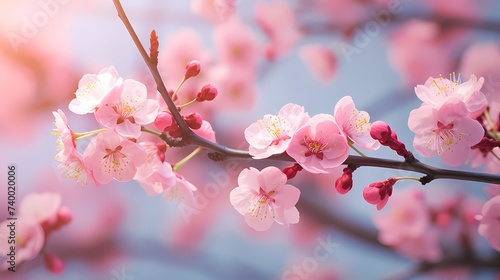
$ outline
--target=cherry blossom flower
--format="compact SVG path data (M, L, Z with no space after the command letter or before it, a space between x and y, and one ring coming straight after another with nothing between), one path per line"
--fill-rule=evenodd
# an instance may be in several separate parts
M211 125L208 121L203 120L203 121L200 128L198 129L193 130L194 133L203 138L207 140L215 143L216 141L215 133Z
M214 33L214 41L219 59L222 64L230 65L233 68L243 68L251 72L255 72L257 69L258 54L256 42L252 30L239 19L235 17L221 25L217 26Z
M147 89L142 83L132 80L125 80L121 86L116 88L112 91L103 99L99 108L95 114L97 119L102 125L116 131L120 136L138 138L141 134L141 125L145 125L153 122L158 114L159 104L156 100L147 98Z
M500 231L500 196L495 196L486 202L483 207L481 213L482 217L478 229L479 234L487 238L491 246L496 250L500 252L500 235L498 234Z
M58 109L58 112L52 112L55 118L54 125L57 127L54 130L53 134L58 135L58 139L56 143L59 143L59 145L56 149L62 148L55 157L58 160L62 162L66 161L70 154L76 151L76 145L74 136L74 132L69 128L68 122L66 116L62 110Z
M309 115L305 112L303 107L290 103L281 108L278 115L265 115L263 119L259 120L255 123L251 124L245 131L245 138L250 145L249 152L254 158L259 159L266 158L274 154L280 154L286 151L294 133L309 120Z
M324 82L328 82L333 78L337 71L338 65L337 59L332 51L323 46L318 44L319 45L308 45L301 47L300 52L300 56L306 65L309 70L320 80Z
M380 144L377 140L373 139L370 135L371 122L369 124L370 116L366 111L358 111L355 107L353 100L350 96L346 96L339 100L335 107L334 114L335 120L347 137L358 146L364 149L371 150L379 149Z
M45 242L45 235L42 227L33 217L20 217L16 222L16 235L15 242L16 240L15 261L16 265L18 265L25 261L31 260L38 256L42 250ZM7 220L0 223L0 253L3 257L10 253L10 244L7 242L10 235L10 231L9 224L13 222ZM9 263L3 261L2 268L6 270L9 266Z
M173 171L170 163L166 162L158 162L151 166L151 174L146 177L134 177L134 179L138 181L147 193L148 195L152 196L163 193L168 188L174 186L177 182L177 178Z
M349 148L346 137L342 132L341 128L337 124L333 116L325 114L318 114L313 117L306 123L296 131L291 140L286 151L294 159L306 170L312 173L328 173L334 168L342 164L348 156L349 152Z
M255 80L255 71L241 67L233 67L229 65L222 64L212 68L213 69L210 74L214 84L217 84L218 94L217 99L214 99L212 106L219 108L219 110L229 110L244 111L252 110L255 106L257 99L257 92Z
M99 183L104 184L110 182L113 178L122 182L131 180L135 175L138 167L146 162L146 154L143 147L118 135L113 131L100 132L98 136L92 139L84 153L84 161L85 165L90 167L93 172L95 178Z
M68 108L73 112L80 115L95 112L99 106L102 100L115 86L119 86L122 82L122 78L120 78L116 70L113 66L103 69L97 74L85 74L79 83L79 87L75 94L76 98L71 101Z
M442 251L439 245L439 231L432 229L430 229L423 234L412 238L405 239L395 247L398 252L413 259L418 260L432 262L439 262L442 258Z
M57 210L59 209L61 202L61 195L57 193L30 193L20 202L19 210L22 216L32 218L38 222L38 223L42 223L46 221L52 220L52 221L57 219Z
M448 100L451 98L457 98L462 101L463 101L466 106L471 118L475 118L483 113L487 105L487 101L484 95L480 90L484 82L484 78L477 79L475 75L471 75L471 77L467 82L461 83L460 78L456 81L454 76L452 80L440 77L441 78L434 78L430 77L425 83L424 85L418 85L415 87L415 91L418 98L422 100L424 104L428 104L439 108Z
M255 10L255 15L257 23L269 38L269 42L265 48L265 52L268 58L273 59L283 56L291 50L302 35L297 26L297 25L293 9L288 5L280 1L273 1L269 3L261 2L257 2Z
M418 109L413 110L410 114L408 122L409 128L416 134L413 144L415 149L422 155L426 157L431 157L438 154L442 161L449 165L457 166L466 162L470 153L470 148L479 142L485 133L479 122L467 117L467 110L463 102L455 98L447 101L439 108L424 104Z
M235 12L235 5L234 0L191 0L191 9L194 14L201 16L213 24L217 24L221 23L225 21L232 16Z
M80 153L75 150L73 150L66 160L57 167L59 170L63 170L63 174L64 174L66 178L71 178L76 180L77 184L87 185L89 180L94 183L99 188L99 184L94 178L92 170L87 167L83 161L83 157Z
M230 194L230 199L231 203L240 214L244 216L246 222L249 226L258 231L264 231L270 228L274 220L283 225L296 224L299 220L299 213L295 206L300 196L300 190L293 186L286 184L287 178L278 168L271 166L259 171L252 167L242 170L238 178L238 187L232 190Z
M139 143L145 149L146 155L146 162L142 165L138 166L136 174L134 178L136 180L144 179L150 176L154 173L154 169L157 169L156 165L162 165L165 160L165 154L167 147L165 143L159 143L148 141L143 142Z
M174 178L176 179L173 184L167 185L169 184L162 185L163 189L164 187L162 198L163 201L170 200L177 200L177 204L183 201L189 204L193 204L195 197L195 193L197 190L197 188L183 177L183 176L175 172L174 171L175 176Z
M411 238L415 238L421 236L427 230L430 225L430 213L424 201L424 194L418 189L409 189L395 194L391 200L390 211L385 213L386 214L378 213L374 218L374 222L379 231L379 241L383 244L391 246L401 243L404 239Z
M381 210L387 203L390 196L392 195L393 187L397 180L396 178L390 178L385 181L377 182L373 183L366 187L363 191L363 198L369 203L377 206L377 210Z

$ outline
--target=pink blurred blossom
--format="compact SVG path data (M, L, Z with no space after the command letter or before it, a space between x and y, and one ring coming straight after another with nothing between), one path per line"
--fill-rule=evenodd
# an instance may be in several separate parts
M24 217L31 218L41 224L46 221L50 221L51 222L57 220L57 210L59 209L61 202L61 195L58 193L52 193L46 192L44 193L31 193L25 196L21 202L19 208L20 214Z
M336 104L334 112L335 121L339 125L343 132L349 139L351 141L358 146L364 149L371 150L377 150L381 144L370 136L370 131L371 123L369 123L370 119L370 115L364 111L359 111L355 108L355 104L350 96L345 96Z
M243 67L233 68L227 65L218 65L211 71L211 79L214 85L216 85L218 90L218 96L210 105L222 110L248 111L254 109L257 102L257 92L255 78L255 72L247 69Z
M325 114L319 114L314 116L295 132L288 146L286 152L293 158L306 170L313 173L327 173L336 167L342 164L348 156L349 152L349 147L347 143L347 139L340 128L335 121L333 116Z
M193 130L197 135L207 140L215 143L216 141L215 133L211 125L208 121L203 120L201 127L198 129Z
M266 158L274 154L280 154L286 151L294 133L310 119L309 115L305 112L303 107L290 103L281 108L278 115L265 115L263 119L257 121L245 129L245 138L250 145L249 152L254 158L259 159Z
M137 138L141 135L141 125L145 125L153 122L157 116L159 107L158 101L147 98L147 89L142 83L132 80L126 80L118 87L116 87L103 98L98 109L95 113L96 118L102 125L115 131L122 136Z
M399 243L396 247L396 250L403 255L413 259L418 260L432 262L439 262L442 258L442 251L439 244L439 231L431 229L426 232L418 236L412 238L408 238Z
M260 1L256 3L255 17L258 24L265 34L269 37L269 41L265 47L265 53L271 60L287 54L291 50L302 35L298 28L293 9L288 5L280 1L274 1L267 3Z
M500 234L499 236L500 228L500 196L495 196L486 202L483 207L481 213L482 217L478 229L479 234L487 238L491 246L496 250L500 252Z
M379 239L381 243L390 246L399 244L408 238L415 238L421 236L427 230L430 225L430 213L424 201L423 192L418 189L413 188L407 190L398 192L392 196L390 208L388 212L384 213L377 213L374 217L375 224L379 230Z
M214 33L214 42L217 49L218 58L220 63L230 66L233 69L243 68L250 72L255 72L257 68L258 53L257 44L252 30L239 19L236 17L225 23L216 27Z
M110 182L113 178L122 182L131 180L135 175L137 171L137 167L145 163L147 158L143 147L118 135L112 131L106 131L93 138L84 153L84 163L92 169L95 178L99 183L104 184Z
M336 56L332 52L332 51L321 45L317 44L315 45L310 45L302 46L300 50L300 56L306 65L309 70L318 78L323 82L327 82L331 80L337 72L338 64Z
M489 187L484 189L485 192L491 197L500 196L500 185L492 185Z
M234 14L236 9L236 5L233 0L191 0L191 9L194 14L201 16L213 24L218 24L224 22L230 18Z
M38 256L42 250L45 243L45 235L42 227L35 219L29 216L24 217L20 217L15 223L16 229L15 261L17 266L18 265L25 261L31 260ZM10 231L9 224L13 222L7 220L0 223L0 253L3 257L10 253L10 245L8 242L8 238L10 235ZM4 261L1 266L2 270L6 270L10 264Z
M407 85L414 85L420 83L425 80L430 76L439 76L439 74L447 74L452 72L453 62L453 57L449 47L453 43L455 47L460 45L459 34L451 33L445 33L445 31L441 30L438 24L418 19L411 19L402 24L390 37L389 60L394 67L402 73L403 78Z
M442 161L448 165L457 166L463 164L468 160L470 152L470 148L481 140L484 134L483 128L477 121L467 117L468 112L463 102L454 98L447 101L438 109L432 106L424 104L418 109L413 110L410 114L408 122L409 128L416 134L413 144L415 150L425 157L432 157L438 154Z
M240 214L244 216L246 222L249 226L258 231L264 231L270 228L274 220L283 225L296 224L299 220L299 213L295 206L300 196L300 192L296 187L286 184L287 178L278 168L271 166L259 171L254 168L244 169L240 174L238 178L238 187L232 190L230 194L230 199L231 203Z

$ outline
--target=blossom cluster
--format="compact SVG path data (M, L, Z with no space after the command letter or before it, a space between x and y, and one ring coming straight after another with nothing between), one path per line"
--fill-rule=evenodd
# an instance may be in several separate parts
M89 182L95 183L97 187L101 184L106 184L113 180L123 182L133 180L138 181L147 193L152 196L162 194L164 200L172 199L183 200L189 203L193 201L196 187L175 171L179 168L167 161L165 155L168 145L160 137L181 138L180 129L159 92L148 93L147 87L140 82L131 79L123 80L112 66L101 70L98 74L87 74L80 80L75 99L70 102L69 109L77 115L93 114L101 129L83 133L76 133L70 128L66 116L61 109L54 113L56 128L54 134L58 135L59 151L55 158L62 163L57 167L62 170L67 177L74 178L79 183L85 185ZM182 116L193 131L202 137L215 142L215 135L210 124L199 113L191 113ZM188 104L179 105L179 108L198 102L211 101L217 96L217 89L208 83L201 88L195 99ZM197 60L187 63L185 75L181 84L200 73L200 64ZM77 141L90 136L94 136L81 154L78 150ZM145 134L157 135L156 141L151 141ZM172 96L177 92L171 91ZM160 131L151 130L155 128Z

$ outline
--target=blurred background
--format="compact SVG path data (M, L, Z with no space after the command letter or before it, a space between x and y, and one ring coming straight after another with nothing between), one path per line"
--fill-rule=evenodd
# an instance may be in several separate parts
M334 182L342 173L342 167L330 175L312 175L302 172L289 182L303 191L298 207L301 214L300 223L287 227L275 224L267 232L257 232L248 227L229 201L229 193L236 185L236 177L243 168L252 166L261 169L272 164L284 169L286 163L243 161L211 162L203 152L178 171L197 187L203 199L193 207L179 207L172 201L163 203L160 196L150 197L136 181L103 185L96 189L94 185L82 186L67 178L57 168L52 110L63 109L73 131L82 132L100 128L92 115L74 115L67 109L82 76L114 64L121 77L140 80L154 93L155 85L140 55L117 14L112 1L94 0L1 0L0 5L0 149L2 166L17 165L18 174L17 202L30 193L55 192L62 194L62 204L74 212L71 223L49 236L44 250L62 258L67 266L62 274L54 275L46 269L40 256L21 265L16 273L1 273L1 279L362 279L499 279L498 270L469 264L446 265L446 260L461 253L453 227L439 229L443 259L434 267L422 269L419 259L380 244L373 219L377 210L362 199L362 189L371 183L393 177L415 175L410 172L366 167L354 172L354 189L342 197L335 191ZM398 0L271 0L122 0L123 7L145 47L149 49L149 33L155 28L160 40L160 71L168 88L175 88L183 77L185 64L194 58L201 62L201 75L187 82L179 92L180 104L190 100L206 82L218 87L219 95L214 101L194 105L185 109L200 112L213 125L218 142L229 147L248 149L243 133L246 127L265 114L275 114L287 103L300 104L311 116L320 113L332 114L337 101L345 95L352 96L357 108L371 113L371 121L382 120L387 122L411 151L414 135L407 126L408 114L422 104L412 89L432 77L458 72L465 82L473 74L486 80L482 90L489 100L494 100L500 89L500 2L492 0L424 1ZM474 216L488 197L483 191L485 184L440 180L424 186L425 198L436 209L455 198L477 206L467 213ZM477 224L471 223L471 240L475 254L481 259L498 259L498 255L477 232ZM195 148L167 150L167 160L174 163ZM366 155L400 160L394 152L382 148ZM446 168L439 158L416 156L425 163ZM395 191L419 187L412 182L399 182ZM6 205L6 190L2 190L0 205ZM78 142L79 150L89 143L85 139ZM486 171L499 173L500 169L491 166ZM466 164L457 169L471 170L470 165ZM1 210L0 220L5 220L7 213ZM7 171L1 171L0 177L4 182Z

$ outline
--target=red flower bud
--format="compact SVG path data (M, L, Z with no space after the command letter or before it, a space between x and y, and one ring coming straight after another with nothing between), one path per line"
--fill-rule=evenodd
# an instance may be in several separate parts
M203 120L202 116L198 113L191 113L183 117L184 119L190 128L194 129L198 129L201 128Z
M65 266L64 262L60 258L50 254L44 253L44 263L47 269L52 272L52 273L57 275L62 273L64 270Z
M281 171L287 176L288 181L289 180L295 177L298 171L301 171L303 168L297 163L293 165L285 168Z
M200 92L198 92L196 99L199 102L207 101L211 101L217 96L218 92L216 88L210 84L206 84L208 85L203 86Z
M185 74L184 79L189 79L189 78L197 76L200 72L201 68L201 65L199 61L195 60L191 61L186 65L186 70Z
M491 152L495 147L499 147L500 145L500 140L494 140L487 137L483 137L483 139L477 144L472 147L473 148L478 149L485 155Z
M382 145L387 146L393 150L397 152L397 154L406 158L410 157L412 156L411 152L407 151L404 144L402 142L398 141L396 133L385 123L381 121L375 121L371 126L370 130L370 134L372 138L379 141Z
M163 132L164 132L168 131L171 126L175 123L176 123L171 112L167 111L161 111L157 116L154 122L154 124L155 128Z
M341 194L345 194L351 190L353 185L352 174L354 170L350 168L352 167L347 166L347 167L343 169L343 175L339 178L337 179L335 183L335 187L338 193Z
M389 198L392 194L393 186L398 179L390 178L385 181L373 183L371 184L363 190L363 198L369 203L377 206L377 210L381 210L387 203Z

